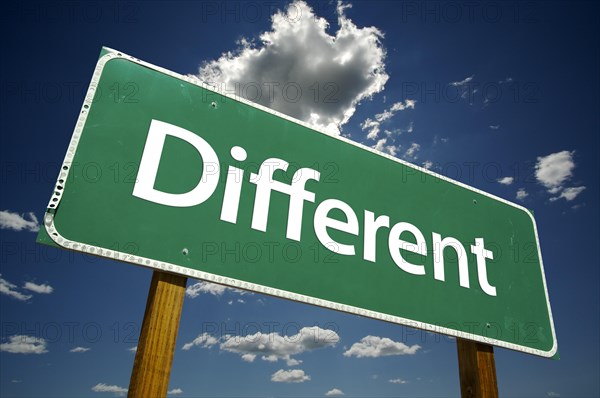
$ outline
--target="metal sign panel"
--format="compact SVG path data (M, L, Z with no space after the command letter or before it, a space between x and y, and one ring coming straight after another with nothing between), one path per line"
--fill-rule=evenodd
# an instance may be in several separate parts
M218 92L193 77L182 76L109 49L104 49L96 68L49 205L38 241L61 247L284 298L548 357L555 355L557 346L535 223L531 213L523 207L374 150L340 136L333 136L270 109Z

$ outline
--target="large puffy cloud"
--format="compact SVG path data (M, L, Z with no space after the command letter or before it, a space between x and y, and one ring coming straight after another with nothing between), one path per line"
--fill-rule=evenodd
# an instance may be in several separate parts
M343 355L347 357L351 357L354 356L358 358L367 357L377 357L399 355L414 355L421 347L417 345L408 346L401 342L396 342L388 338L368 335L352 345Z
M385 71L385 51L380 41L383 35L376 27L357 27L345 14L345 9L351 6L338 2L337 13L339 29L333 34L328 33L329 24L324 18L318 17L304 1L296 0L288 6L287 11L279 11L272 16L272 30L261 34L259 45L247 40L240 41L240 47L236 51L224 53L219 59L204 64L199 70L199 79L248 99L337 134L341 125L345 124L354 113L358 103L383 90L388 77Z
M289 336L283 336L275 332L266 334L260 332L244 336L225 335L219 338L214 337L207 333L203 333L191 342L184 344L182 350L188 350L195 346L209 348L220 342L219 346L221 350L238 354L245 362L252 362L258 357L265 361L274 362L281 360L285 361L289 367L297 365L302 362L293 358L291 356L318 349L335 346L339 340L339 336L335 331L314 326L301 328L297 334Z

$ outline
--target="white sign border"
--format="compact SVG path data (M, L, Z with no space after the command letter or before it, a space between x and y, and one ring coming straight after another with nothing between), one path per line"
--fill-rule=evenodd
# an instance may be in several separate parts
M306 123L266 107L227 93L222 92L192 76L184 76L109 48L103 47L106 54L99 58L82 107L46 213L44 217L44 225L49 236L58 245L67 249L130 263L158 270L195 278L235 288L247 290L371 318L473 341L497 346L548 358L554 356L558 350L554 324L547 288L536 223L531 213L524 207L405 161L381 152L341 136L330 134ZM509 205L525 212L531 218L535 233L536 242L553 341L553 345L550 351L544 351L524 346L426 323L325 300L217 275L143 257L73 241L62 236L57 230L54 224L54 211L58 208L61 198L61 194L68 180L68 174L90 109L92 105L98 84L104 67L109 61L116 59L123 59L143 66L210 91L303 126L312 130L339 140L435 177Z

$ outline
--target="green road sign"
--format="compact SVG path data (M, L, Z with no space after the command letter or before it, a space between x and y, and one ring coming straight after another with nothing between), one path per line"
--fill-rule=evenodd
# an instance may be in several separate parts
M70 249L240 288L548 357L555 355L557 346L534 219L527 209L338 136L320 132L299 121L231 95L223 95L192 77L182 76L109 49L104 49L96 68L46 214L38 241Z

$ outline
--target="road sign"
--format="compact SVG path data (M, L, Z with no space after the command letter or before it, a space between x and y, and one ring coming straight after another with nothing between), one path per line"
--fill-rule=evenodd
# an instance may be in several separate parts
M527 209L341 137L319 131L302 122L234 96L220 93L193 77L183 76L105 48L96 68L46 214L39 241L79 251L240 288L548 357L555 355L557 347L535 222Z

